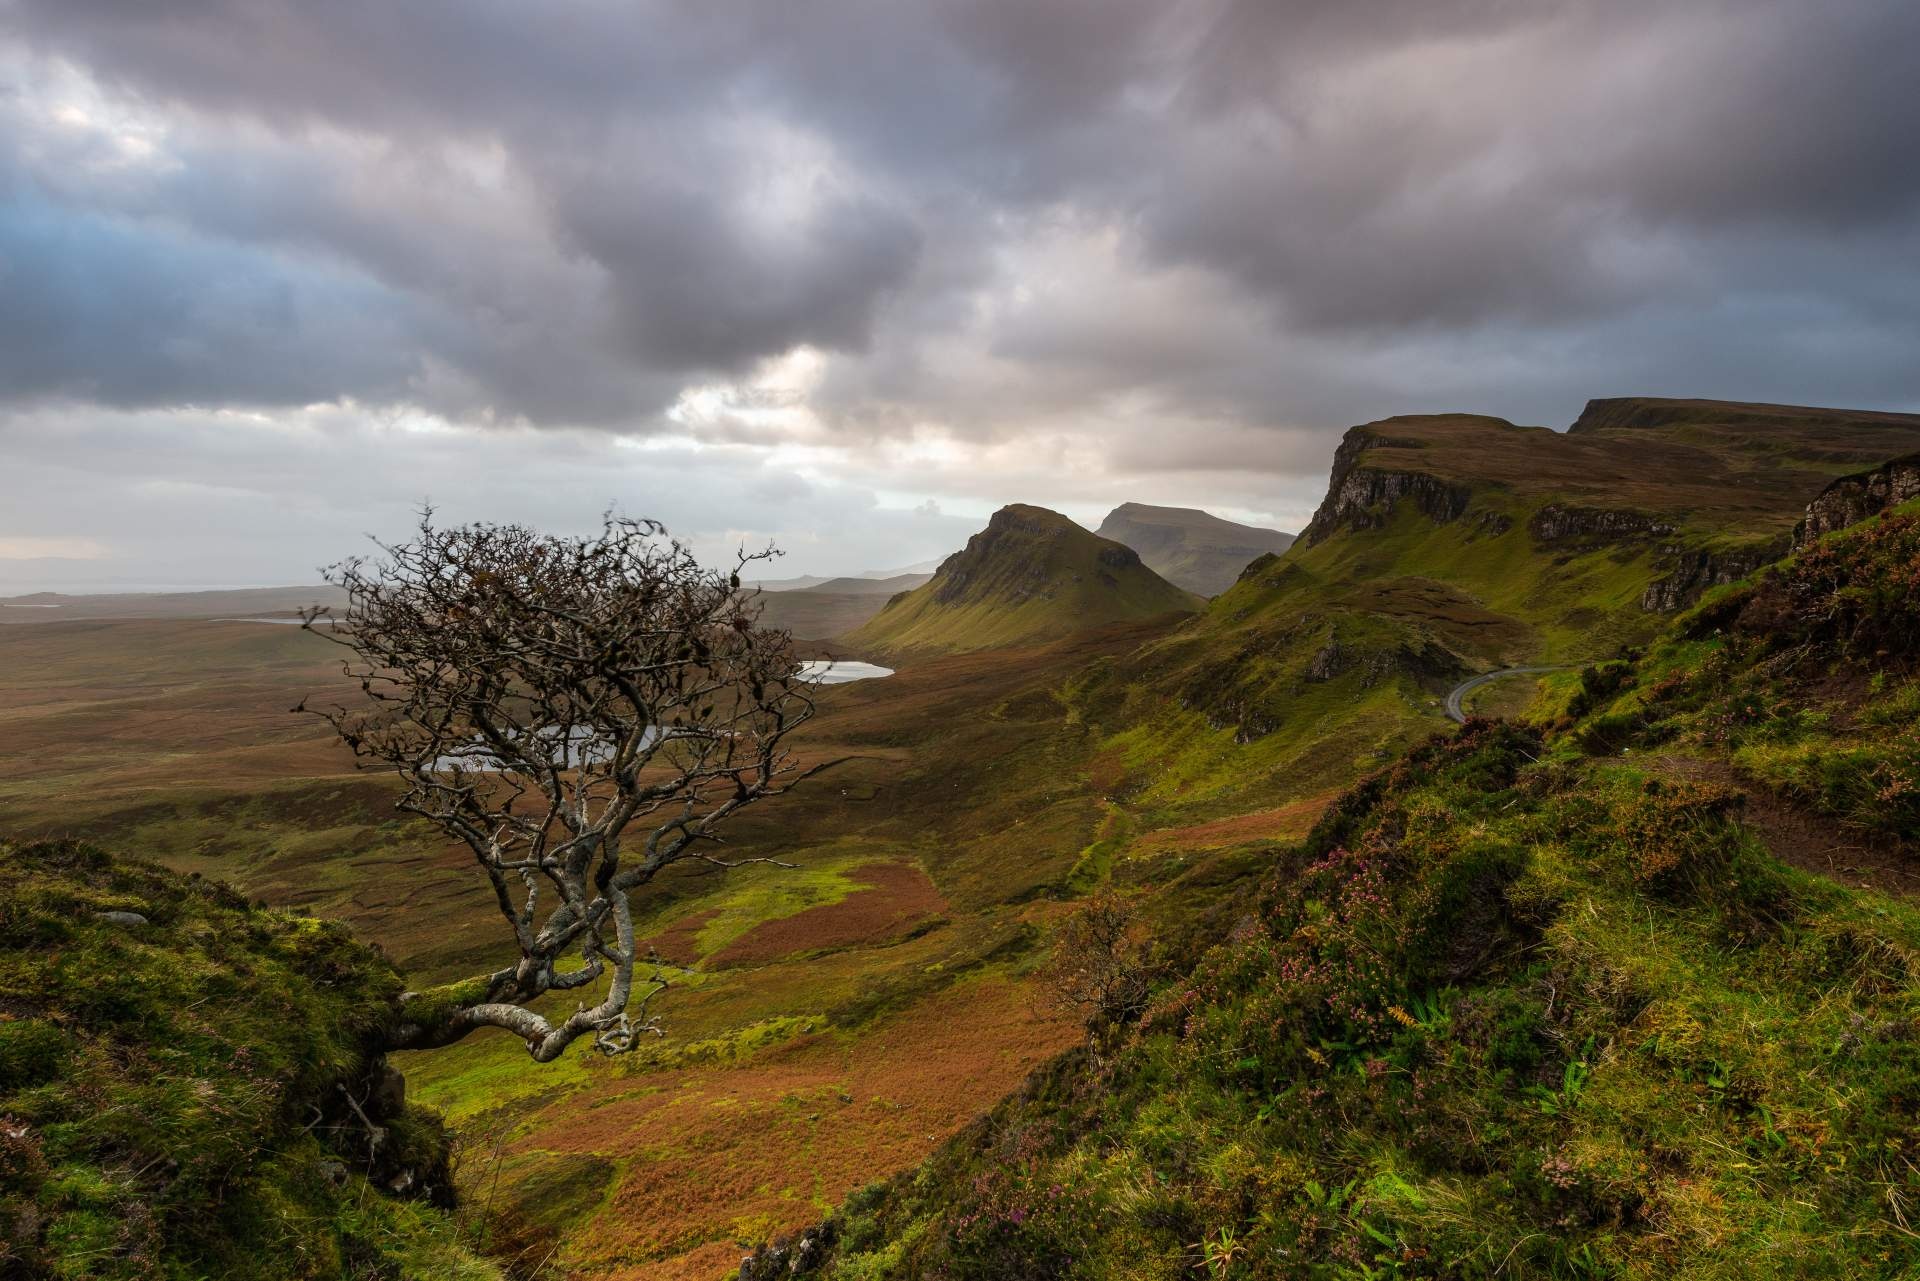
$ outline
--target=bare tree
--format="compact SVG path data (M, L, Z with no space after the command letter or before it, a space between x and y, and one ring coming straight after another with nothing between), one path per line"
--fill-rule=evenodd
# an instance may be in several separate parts
M1095 1042L1110 1029L1139 1017L1149 1005L1155 969L1149 958L1145 930L1139 920L1134 899L1103 887L1074 908L1058 927L1052 960L1046 974L1054 1004L1063 1011L1081 1017Z
M560 539L508 524L437 528L427 512L412 543L382 546L384 560L350 559L325 572L348 595L343 618L318 608L305 615L305 627L353 651L343 666L364 697L354 706L296 707L323 717L362 761L395 770L408 787L398 808L426 817L465 844L488 881L518 949L518 960L482 977L409 998L390 1048L444 1046L483 1026L519 1034L536 1061L551 1061L584 1034L606 1053L620 1053L657 1025L646 1006L666 985L665 971L636 954L631 896L670 865L693 858L726 867L771 859L727 859L716 852L719 826L745 806L786 790L801 776L782 740L813 713L812 699L786 632L757 628L757 609L740 589L740 570L774 553L741 554L732 572L707 570L657 523L608 517L598 537ZM593 989L605 978L601 999L551 1019L531 1006L547 993Z

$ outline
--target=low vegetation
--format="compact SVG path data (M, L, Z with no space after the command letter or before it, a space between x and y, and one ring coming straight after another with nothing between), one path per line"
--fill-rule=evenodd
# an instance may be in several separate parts
M1920 1270L1920 914L1908 900L1842 883L1776 857L1775 789L1892 841L1912 832L1903 801L1913 722L1913 577L1920 569L1919 517L1909 509L1842 534L1705 604L1650 653L1562 680L1548 726L1480 722L1429 743L1342 795L1304 842L1278 856L1227 932L1182 979L1163 984L1117 1055L1069 1054L917 1171L865 1191L783 1256L789 1269L836 1277L1900 1277ZM1822 762L1803 771L1778 764L1796 753Z
M254 907L225 887L70 842L0 844L0 1275L115 1279L368 1277L428 1281L497 1278L494 1267L471 1251L449 1215L448 1149L438 1119L404 1104L398 1077L385 1069L377 1049L402 987L394 968L337 924Z
M1776 568L1716 596L1685 620L1677 637L1637 664L1617 663L1591 673L1569 709L1588 713L1578 731L1589 750L1683 753L1727 762L1737 776L1816 811L1856 838L1920 839L1920 612L1920 505L1909 506L1829 537Z

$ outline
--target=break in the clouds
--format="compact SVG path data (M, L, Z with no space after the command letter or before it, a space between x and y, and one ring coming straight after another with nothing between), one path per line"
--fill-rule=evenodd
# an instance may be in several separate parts
M1561 425L1589 395L1680 394L1913 408L1920 396L1920 140L1911 105L1920 10L1908 0L1183 0L889 0L471 3L466 0L0 0L0 583L23 549L67 548L155 581L272 581L302 576L430 495L454 511L578 527L608 504L661 516L705 547L772 537L821 570L881 567L935 556L1001 500L1048 502L1090 519L1122 499L1186 503L1295 528L1312 506L1339 429L1389 412L1466 409Z

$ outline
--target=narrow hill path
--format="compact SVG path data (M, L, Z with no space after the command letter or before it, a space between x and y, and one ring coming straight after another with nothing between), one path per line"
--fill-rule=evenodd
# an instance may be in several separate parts
M1472 677L1456 686L1447 696L1445 707L1446 716L1456 722L1464 724L1466 717L1463 706L1464 697L1481 686L1502 678L1520 675L1535 675L1570 670L1572 665L1553 665L1549 666L1530 666L1502 669Z
M1737 791L1745 798L1740 820L1757 834L1776 859L1851 887L1871 889L1906 899L1920 898L1920 859L1894 839L1877 839L1847 830L1831 817L1815 813L1745 779L1728 762L1670 755L1643 759L1643 763L1669 776L1717 784Z

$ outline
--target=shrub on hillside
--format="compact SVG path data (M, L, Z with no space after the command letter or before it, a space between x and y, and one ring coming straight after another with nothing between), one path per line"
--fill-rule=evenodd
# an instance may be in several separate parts
M1098 1040L1110 1030L1137 1019L1147 1006L1157 968L1149 955L1149 942L1134 899L1105 887L1075 906L1057 930L1052 957L1043 977L1056 1006L1085 1023L1090 1036Z

